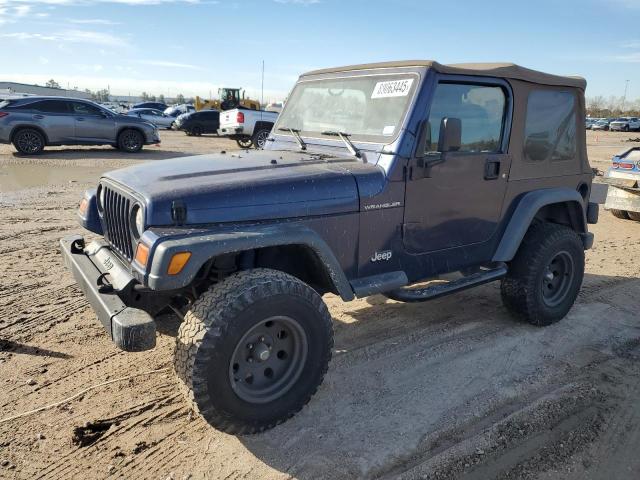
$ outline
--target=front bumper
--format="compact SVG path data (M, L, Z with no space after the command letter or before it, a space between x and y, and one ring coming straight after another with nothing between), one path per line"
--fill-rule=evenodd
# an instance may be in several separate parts
M146 136L146 144L158 144L161 142L158 129L156 128L150 133L148 133L144 136Z
M156 339L156 327L154 319L145 311L125 305L116 292L130 285L134 280L128 273L118 258L110 254L110 250L104 243L93 242L85 248L84 239L77 235L60 239L60 245L65 264L72 274L113 341L120 349L131 352L148 350L155 347Z

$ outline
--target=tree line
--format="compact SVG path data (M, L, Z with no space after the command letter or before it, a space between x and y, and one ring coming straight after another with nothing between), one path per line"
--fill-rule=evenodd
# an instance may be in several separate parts
M625 99L625 97L609 96L611 97L606 98L602 95L598 96L587 98L586 103L587 114L593 117L606 117L631 116L640 116L640 99L633 100Z

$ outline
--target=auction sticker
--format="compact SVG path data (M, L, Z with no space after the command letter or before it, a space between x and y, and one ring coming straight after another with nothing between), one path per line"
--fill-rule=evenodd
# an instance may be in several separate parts
M413 80L412 78L408 79L396 80L378 82L375 86L370 99L407 96L410 90Z

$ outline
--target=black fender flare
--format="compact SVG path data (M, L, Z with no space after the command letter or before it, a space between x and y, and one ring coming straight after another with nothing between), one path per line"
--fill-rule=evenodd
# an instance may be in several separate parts
M190 285L203 265L212 258L220 255L254 250L259 248L289 245L301 245L310 248L318 257L324 266L329 277L343 300L349 301L354 299L354 292L341 266L326 242L314 231L306 226L298 224L274 224L270 225L246 225L229 228L201 229L186 229L176 237L177 231L173 230L169 236L159 236L154 244L150 253L150 268L146 278L147 287L157 291L179 289ZM179 275L167 275L167 271L170 260L174 254L187 251L191 253L191 257Z
M273 128L274 124L273 122L262 121L258 121L254 126L253 130L253 134L257 133L259 130L264 129L268 129L270 132Z
M585 248L589 248L588 241L585 237L588 235L584 204L584 200L578 191L568 188L547 188L526 193L520 199L503 234L499 245L491 261L498 262L508 262L513 259L530 225L541 208L553 204L573 204L579 207L581 214L578 219L577 233L581 235L585 244Z

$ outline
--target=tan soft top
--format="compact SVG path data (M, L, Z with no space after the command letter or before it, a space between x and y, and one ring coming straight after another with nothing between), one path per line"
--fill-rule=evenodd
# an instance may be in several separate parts
M576 76L560 76L529 69L512 63L474 63L445 65L434 61L426 60L409 60L405 61L399 61L365 64L323 69L304 73L302 77L311 75L373 69L412 67L427 67L446 74L487 76L507 78L547 85L575 87L586 90L586 79Z

